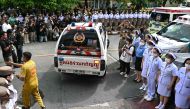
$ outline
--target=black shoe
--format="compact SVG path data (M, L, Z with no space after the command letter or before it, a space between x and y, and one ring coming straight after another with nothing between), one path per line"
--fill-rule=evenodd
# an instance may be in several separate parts
M41 109L47 109L45 107L41 107Z

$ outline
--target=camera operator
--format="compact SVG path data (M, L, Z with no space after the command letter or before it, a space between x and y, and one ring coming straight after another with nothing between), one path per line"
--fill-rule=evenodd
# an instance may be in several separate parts
M14 32L10 29L8 29L7 32L8 42L9 42L11 46L11 50L13 62L17 62L17 55L15 45L16 40L15 33L15 32ZM16 29L14 30L16 31Z
M40 42L44 42L43 41L47 42L47 29L44 23L42 26L41 24L40 31Z
M15 32L16 42L15 40L15 45L17 52L18 59L18 63L21 63L22 61L23 45L24 43L24 35L22 35L23 29L22 27L18 27L17 31Z
M12 48L11 44L8 40L7 33L2 31L0 33L0 45L2 49L2 53L4 60L5 64L8 64L8 62L12 61L12 57L11 59L12 53Z
M31 19L29 25L29 30L30 40L31 42L35 42L36 40L36 32L35 27L36 29L36 24L34 19Z

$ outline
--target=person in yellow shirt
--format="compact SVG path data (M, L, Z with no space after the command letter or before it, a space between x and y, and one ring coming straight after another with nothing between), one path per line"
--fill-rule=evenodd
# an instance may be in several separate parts
M21 67L21 71L20 74L16 75L16 77L22 81L24 81L24 83L22 93L22 97L24 108L25 109L29 109L30 107L30 97L32 94L40 106L42 108L40 109L45 109L45 106L40 95L38 85L38 81L36 65L34 61L32 59L31 61L32 54L29 52L24 52L23 54L23 58L24 64L19 64L11 62L9 63L16 66Z

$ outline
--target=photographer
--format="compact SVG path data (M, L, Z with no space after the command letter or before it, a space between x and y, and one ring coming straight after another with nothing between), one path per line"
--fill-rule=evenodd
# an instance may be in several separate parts
M18 59L18 63L21 63L22 61L23 45L24 43L24 36L22 35L23 29L24 28L19 27L15 33L16 41L15 40L15 45L17 52Z
M15 33L17 26L14 30L14 32L10 29L7 30L8 42L11 46L11 50L13 62L17 62L17 55L15 45L16 40L15 35Z
M31 18L29 25L29 32L30 42L35 42L36 40L36 31L35 33L36 29L35 31L36 25L36 24L34 20L32 19Z
M0 45L2 49L2 53L4 60L5 64L6 64L11 61L12 61L11 55L12 57L12 50L11 52L12 47L8 40L7 33L1 31L0 34Z
M40 42L44 42L43 41L47 42L47 30L45 25L43 25L45 24L41 25L40 30L40 34L39 32L40 38Z

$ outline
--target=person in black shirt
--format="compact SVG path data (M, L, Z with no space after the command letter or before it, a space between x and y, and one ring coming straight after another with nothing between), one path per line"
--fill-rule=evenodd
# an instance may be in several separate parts
M1 31L0 34L0 45L2 49L2 53L4 60L5 64L9 65L8 64L8 62L12 61L12 57L11 59L12 54L11 51L12 47L9 41L8 42L7 33Z
M10 29L7 30L7 33L8 41L11 45L11 49L13 62L17 63L17 55L15 46L16 36L15 38L15 33L17 26L14 31L14 32Z
M41 25L40 30L40 34L39 32L40 38L40 42L44 42L43 41L47 42L47 29L45 25L43 25L45 24Z
M23 28L19 27L18 30L17 29L15 36L16 34L16 39L15 46L17 50L18 62L19 63L23 62L22 61L23 48L24 40L24 36L22 34Z

